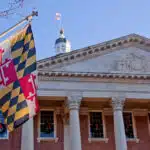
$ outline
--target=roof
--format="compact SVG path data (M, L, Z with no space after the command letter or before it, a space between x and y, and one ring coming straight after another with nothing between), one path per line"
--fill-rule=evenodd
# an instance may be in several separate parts
M63 64L72 63L76 61L88 58L91 56L95 56L100 54L101 53L106 52L111 50L111 51L123 48L124 47L134 46L141 47L149 51L150 51L150 39L146 38L146 37L135 34L128 34L130 35L122 36L122 37L111 40L101 43L93 45L86 47L80 49L74 50L68 53L58 54L58 55L43 59L38 61L37 64L39 72L39 76L40 75L44 76L42 75L46 74L49 76L70 76L70 73L72 77L73 75L73 73L72 73L54 72L52 69L53 67L58 66ZM134 77L138 78L142 78L144 79L148 77L149 79L150 75L146 77L145 75L132 75L132 77L130 75L124 74L124 75L105 73L95 75L92 73L79 73L75 75L78 76L87 76L87 75L91 77L93 76L102 77L107 77L124 78L124 76L129 77L127 78L134 78ZM49 67L49 74L47 71L43 72L43 68L45 67Z
M67 41L67 39L65 38L58 38L55 43L55 44L62 43L60 42L66 43Z

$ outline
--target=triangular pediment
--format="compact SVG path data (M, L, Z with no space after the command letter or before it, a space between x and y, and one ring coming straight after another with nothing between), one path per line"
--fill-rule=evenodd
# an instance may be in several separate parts
M142 37L135 35L130 36L132 35L124 37L121 39L113 40L104 44L97 45L76 51L67 54L63 54L54 57L49 60L47 59L43 61L39 61L38 64L38 68L40 71L61 72L81 72L86 73L84 72L90 73L88 72L95 73L130 73L145 74L149 74L150 72L150 51L149 40ZM83 55L85 56L80 56Z

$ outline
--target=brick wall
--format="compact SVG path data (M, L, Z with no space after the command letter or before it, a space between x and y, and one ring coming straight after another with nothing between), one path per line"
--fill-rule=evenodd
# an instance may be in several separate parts
M0 140L0 150L21 150L21 128L19 128L17 129L11 133L9 135L9 140Z
M113 120L113 116L105 116L106 125L106 129L107 135L109 139L108 143L102 142L103 141L89 143L88 140L88 128L87 123L88 125L88 117L86 116L80 116L81 127L82 145L82 150L115 150L115 146L114 131ZM137 135L140 140L140 142L138 143L131 141L133 142L127 142L128 146L128 150L149 150L150 148L150 138L149 134L148 129L147 117L143 117L144 116L140 117L136 117L135 120L136 118Z
M104 141L99 142L95 142L89 143L88 138L88 117L86 116L82 116L81 114L80 119L80 121L82 146L82 150L115 150L114 130L113 121L113 116L105 116L106 123L106 127L107 135L109 139L108 143L102 142ZM148 130L147 117L142 117L137 117L135 118L136 120L137 134L140 141L139 143L133 142L128 142L128 150L149 150L150 148L150 138ZM35 139L34 140L35 146L35 150L64 150L63 141L64 141L63 136L64 138L63 123L60 115L57 115L57 134L59 138L58 142L56 144L54 141L48 142L37 142L38 133L37 130L37 118L39 117L35 117L34 124ZM9 134L9 140L0 140L0 150L21 150L21 128L18 128L13 132Z
M108 143L106 143L103 141L97 142L93 142L89 143L88 138L88 125L87 127L88 121L88 117L86 116L80 116L81 128L82 145L82 150L115 150L114 140L113 125L113 118L111 116L107 116L106 119L106 126L107 134L109 139Z
M148 130L148 126L147 117L141 116L142 117L137 117L135 118L136 122L137 131L137 135L140 140L140 142L138 143L132 142L128 142L128 149L131 150L149 150L150 148L150 138Z
M56 116L57 122L57 137L59 138L57 143L54 142L56 141L45 141L37 142L38 132L37 125L38 117L35 117L34 126L35 137L34 141L35 145L35 150L64 150L63 142L64 134L63 127L63 123L60 115L58 115Z

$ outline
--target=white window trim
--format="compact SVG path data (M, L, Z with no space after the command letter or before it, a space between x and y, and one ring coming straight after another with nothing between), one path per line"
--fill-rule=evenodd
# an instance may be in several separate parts
M9 140L9 133L7 129L7 137L0 137L0 140Z
M90 110L88 113L88 137L89 135L88 139L89 143L93 142L97 142L104 141L105 143L109 143L108 142L109 139L107 137L106 129L106 125L105 121L106 123L104 113L102 110ZM103 138L92 138L90 134L90 112L101 112L102 114L103 129L104 138L103 136Z
M0 140L8 140L9 138L9 133L7 129L7 137L0 137ZM0 111L2 112L1 108Z
M56 144L58 142L57 131L57 122L56 113L54 109L40 109L40 112L38 118L38 136L37 140L38 142L45 141L55 141ZM54 113L54 137L40 137L40 130L41 116L41 111L53 111Z
M127 141L130 142L134 142L139 143L139 138L137 137L137 133L136 122L134 114L132 111L123 111L123 113L131 113L132 117L133 131L134 138L127 138Z

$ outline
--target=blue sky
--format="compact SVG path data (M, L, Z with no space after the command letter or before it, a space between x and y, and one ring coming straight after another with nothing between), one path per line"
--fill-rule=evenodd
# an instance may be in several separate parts
M65 30L65 35L71 42L72 46L72 50L78 49L87 46L92 45L108 40L122 36L132 33L136 33L150 38L150 1L148 0L101 0L26 0L23 8L18 10L19 15L14 15L8 18L0 18L0 32L2 32L16 23L25 16L31 12L34 7L39 11L39 16L34 18L32 25L36 45L37 53L37 60L41 59L55 55L54 43L59 34L58 27L58 23L55 19L55 13L59 11L62 15L63 26ZM7 7L7 2L10 0L1 0L0 11Z

